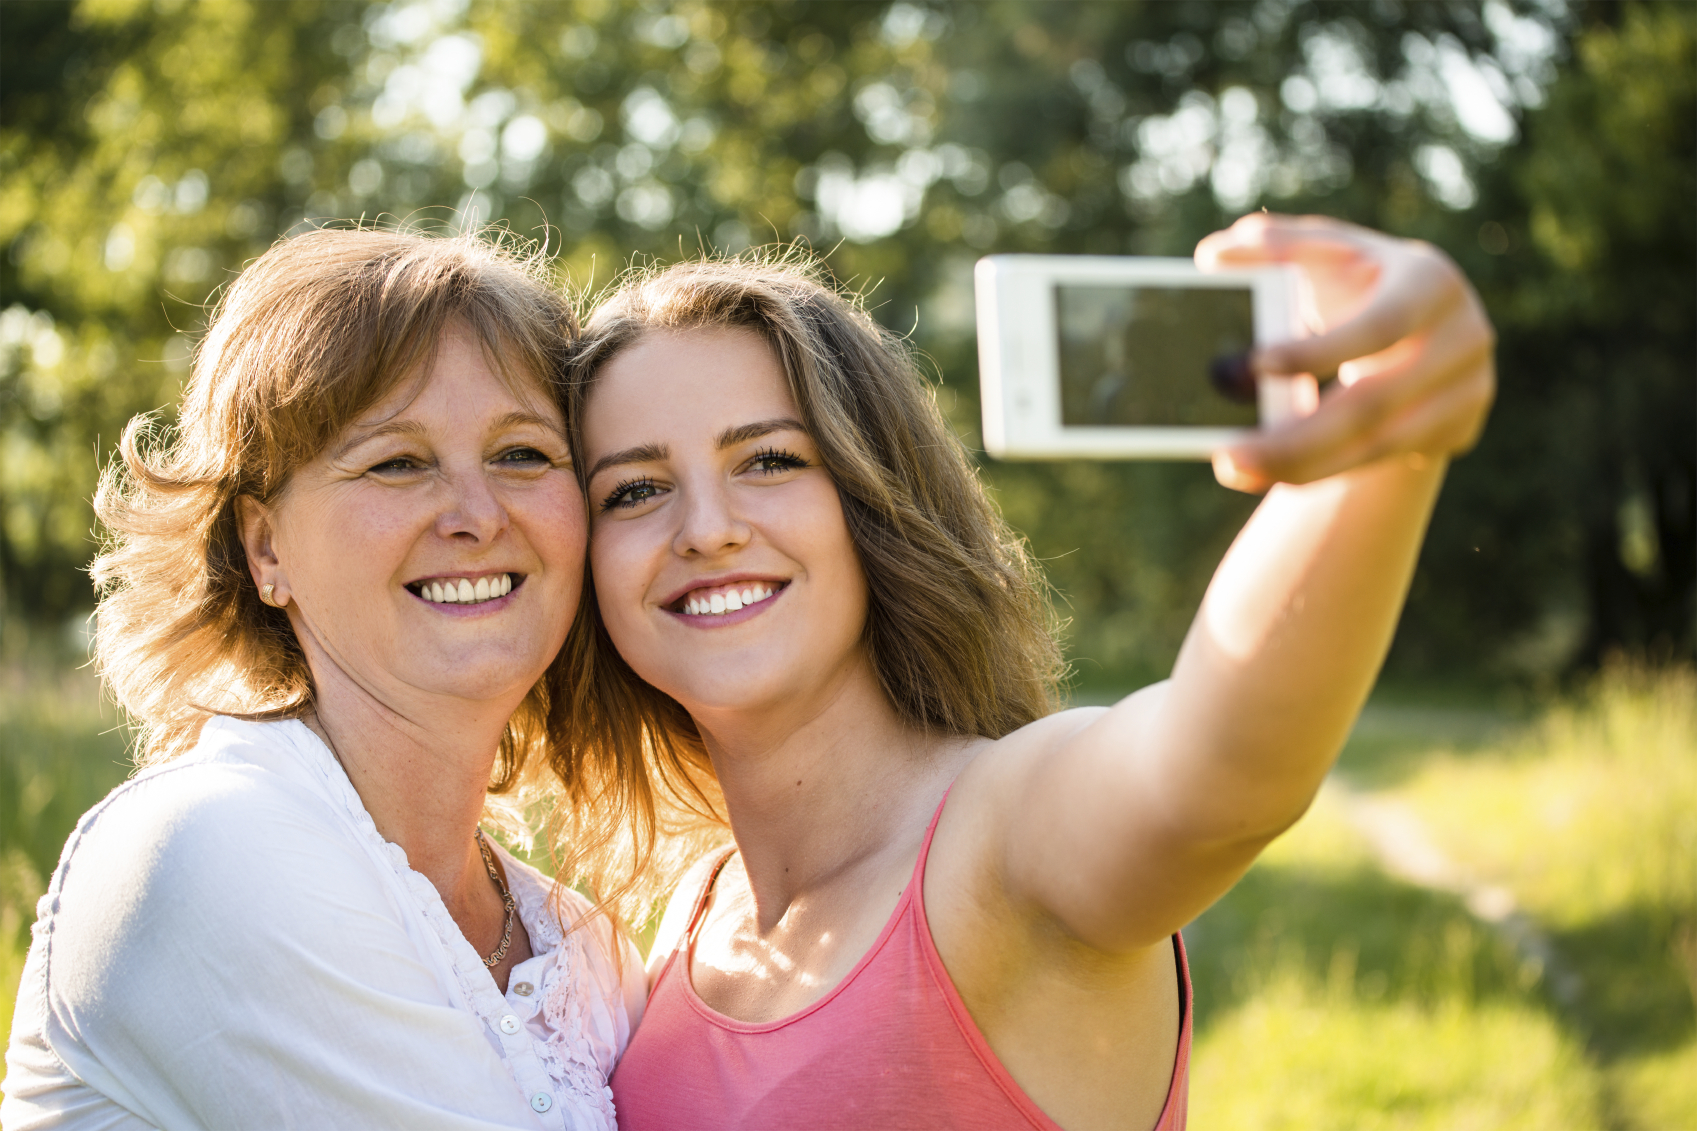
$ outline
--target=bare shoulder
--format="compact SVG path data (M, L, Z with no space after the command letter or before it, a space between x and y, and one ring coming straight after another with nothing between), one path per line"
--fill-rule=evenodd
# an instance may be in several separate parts
M655 979L671 954L682 942L695 906L712 870L724 856L725 850L722 846L706 854L694 864L678 883L670 898L648 955L647 968L651 991Z

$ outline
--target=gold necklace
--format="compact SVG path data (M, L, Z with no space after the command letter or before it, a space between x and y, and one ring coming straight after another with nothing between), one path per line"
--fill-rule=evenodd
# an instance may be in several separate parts
M474 835L490 878L495 884L502 898L505 911L505 923L504 932L499 945L494 952L482 960L486 968L494 968L506 957L511 942L516 916L516 902L496 866L492 853L479 827Z

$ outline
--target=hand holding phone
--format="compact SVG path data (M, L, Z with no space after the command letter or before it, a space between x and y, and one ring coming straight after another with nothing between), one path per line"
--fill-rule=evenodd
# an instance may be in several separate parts
M1237 435L1214 455L1215 475L1228 487L1259 493L1278 482L1308 483L1399 453L1440 458L1469 450L1477 440L1495 393L1494 332L1477 296L1453 261L1431 245L1392 237L1326 217L1293 217L1256 212L1200 242L1195 259L1204 270L1238 271L1284 265L1300 267L1304 281L1301 314L1314 336L1257 345L1250 366L1257 373L1337 373L1338 386L1313 413L1258 433Z

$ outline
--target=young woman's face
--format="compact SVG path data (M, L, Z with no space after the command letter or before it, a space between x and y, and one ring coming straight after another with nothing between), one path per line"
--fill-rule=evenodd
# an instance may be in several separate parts
M315 663L328 662L382 699L409 698L409 692L482 700L521 695L539 678L563 642L581 594L587 518L570 465L561 412L541 388L510 389L492 370L477 337L463 327L450 327L422 380L403 382L292 477L283 497L267 514L266 545L255 545L256 527L248 522L249 554L273 557L278 599L286 598L297 633L317 643Z
M759 334L743 328L652 332L614 357L598 374L583 420L592 519L591 560L600 610L615 647L638 674L697 714L803 705L865 660L859 644L867 610L867 585L851 541L838 493L803 425L776 355Z

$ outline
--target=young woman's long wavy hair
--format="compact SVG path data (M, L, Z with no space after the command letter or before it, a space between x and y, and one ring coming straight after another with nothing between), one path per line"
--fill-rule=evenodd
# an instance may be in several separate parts
M94 505L106 539L91 571L100 591L95 645L98 670L117 702L141 728L140 763L160 762L192 748L205 721L216 713L261 720L300 717L312 708L313 679L285 612L261 602L247 564L237 513L239 496L274 502L288 486L292 474L395 387L423 371L450 321L470 327L503 380L558 398L578 328L573 311L542 255L521 253L475 235L439 237L394 230L325 229L283 240L245 269L223 295L195 357L176 428L166 429L151 415L132 419L102 479ZM547 745L553 685L546 678L535 687L506 729L493 788L511 790L533 753Z
M886 696L906 721L936 733L1000 737L1057 709L1062 666L1046 586L1024 545L988 499L965 448L944 419L906 344L873 321L857 298L826 286L820 262L794 252L708 260L634 271L593 312L571 369L566 414L579 453L584 408L606 363L649 332L742 327L762 335L780 361L801 417L839 494L858 559L871 585L863 643ZM572 634L560 665L571 690L558 776L568 786L562 814L624 813L639 836L625 867L641 868L666 831L722 823L721 803L698 729L680 704L641 679L617 653L599 616L591 578L580 613L591 631ZM583 829L560 821L555 834L584 844Z

